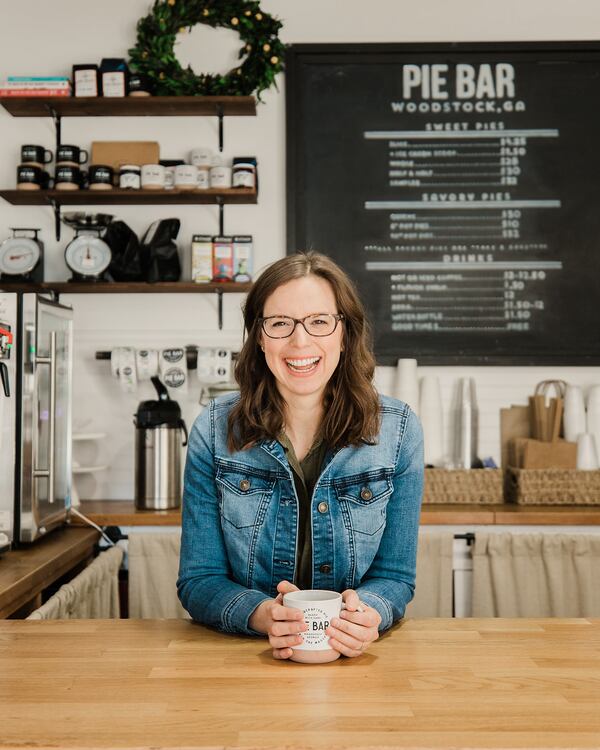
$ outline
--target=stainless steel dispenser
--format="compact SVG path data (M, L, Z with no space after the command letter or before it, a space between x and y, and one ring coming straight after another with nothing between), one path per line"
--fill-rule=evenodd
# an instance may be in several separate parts
M133 421L136 426L135 449L135 505L137 510L164 510L181 507L181 447L187 445L187 429L177 402L170 399L166 388L157 376L150 378L158 393L158 400L141 401Z
M0 296L0 370L2 386L0 393L0 547L11 541L15 544L33 542L54 528L65 523L71 503L71 441L73 317L72 309L38 294L1 291Z

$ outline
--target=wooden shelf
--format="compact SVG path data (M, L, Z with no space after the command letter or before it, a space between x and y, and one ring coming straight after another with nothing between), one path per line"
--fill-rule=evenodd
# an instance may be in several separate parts
M487 505L452 504L423 504L419 523L423 526L432 525L542 525L546 526L563 525L579 525L596 526L600 525L600 506L541 506L533 508L509 504ZM99 525L148 526L172 526L181 524L181 513L179 509L167 511L136 511L133 500L82 500L81 512ZM73 518L71 523L78 523L77 519Z
M0 288L5 291L28 292L55 292L61 294L107 294L130 293L144 293L148 294L163 293L245 293L249 291L252 283L224 282L220 283L166 282L149 283L145 282L46 282L38 284L17 283L5 282L0 281Z
M133 204L146 205L169 204L176 205L217 204L255 204L257 200L257 191L249 188L231 188L222 190L209 189L201 191L149 190L127 190L117 189L98 191L100 190L0 190L0 196L13 205L25 206L40 205L104 205Z
M198 96L166 97L134 97L112 98L96 97L88 98L66 97L27 97L5 96L0 98L0 104L14 117L41 117L54 115L72 117L125 116L216 116L220 114L230 116L256 116L256 100L251 96L202 97Z

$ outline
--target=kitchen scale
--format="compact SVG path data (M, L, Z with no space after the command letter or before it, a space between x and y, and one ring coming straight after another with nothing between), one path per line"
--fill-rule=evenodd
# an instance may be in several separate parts
M43 242L37 237L40 229L28 228L10 228L14 235L6 239L0 244L0 277L3 282L28 282L39 283L43 282L44 270L43 256L44 248ZM21 235L23 233L33 233L33 237Z
M70 281L83 282L95 282L108 280L106 272L112 259L112 253L108 244L102 239L102 235L114 216L106 214L87 214L80 212L76 212L63 215L63 222L75 229L75 237L65 246L65 260L67 267L73 272Z

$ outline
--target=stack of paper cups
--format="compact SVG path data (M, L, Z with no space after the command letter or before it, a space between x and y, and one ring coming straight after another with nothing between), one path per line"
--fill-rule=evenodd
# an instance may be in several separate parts
M563 424L565 440L569 442L577 442L578 435L586 432L586 417L584 400L582 390L580 386L568 384L566 388L564 403Z
M415 413L419 414L419 380L417 376L417 359L399 359L396 368L396 380L394 386L394 396L402 401L406 402Z
M419 414L419 387L417 373L417 359L398 359L397 364L394 394L396 398L405 402L409 405L416 414Z
M454 468L471 469L478 455L478 411L474 378L461 378L459 382L455 400L454 413Z
M424 434L424 447L425 465L443 466L444 462L443 439L443 416L439 378L434 376L424 376L420 382L419 414Z
M593 441L597 460L600 464L600 385L593 385L589 391L587 401L587 432L593 436Z

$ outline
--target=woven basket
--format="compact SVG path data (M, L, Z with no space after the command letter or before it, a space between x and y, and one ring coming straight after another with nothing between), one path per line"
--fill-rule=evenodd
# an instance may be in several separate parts
M572 469L523 469L509 468L506 477L506 492L508 501L524 505L600 505L600 470L587 471Z
M501 469L474 469L470 470L458 469L427 469L425 471L425 483L423 503L428 504L436 503L453 504L498 504L503 503L503 485Z

